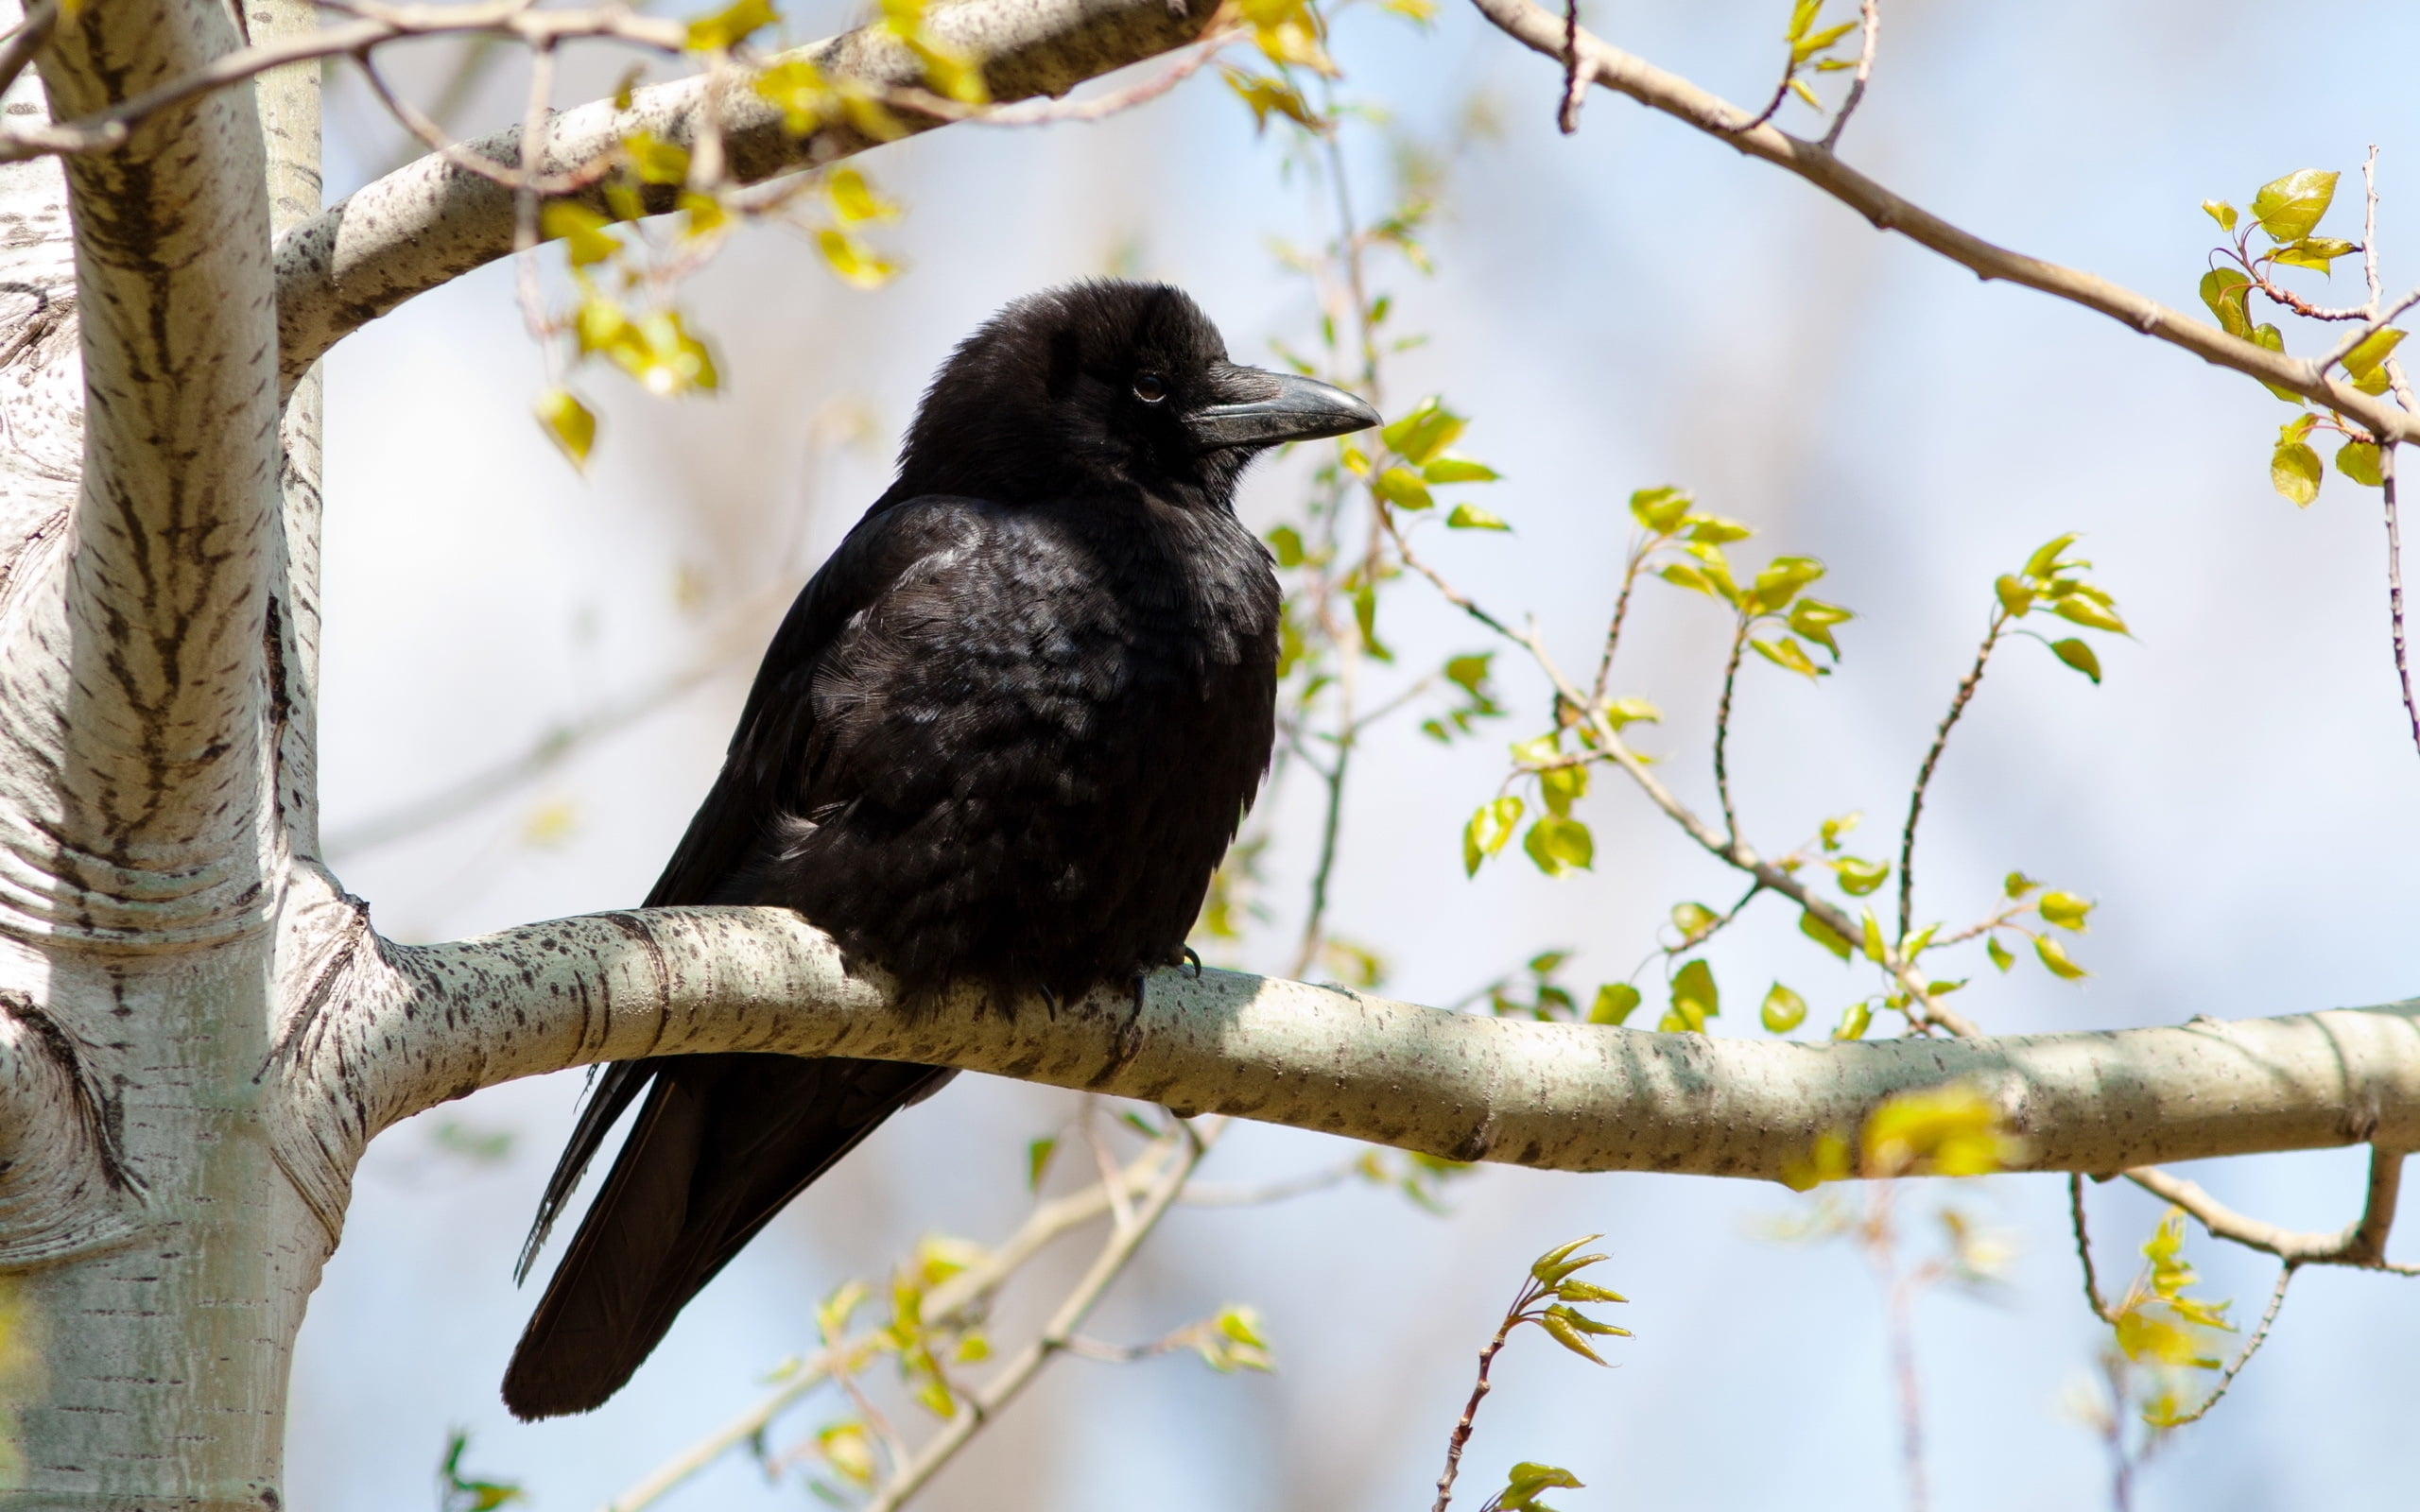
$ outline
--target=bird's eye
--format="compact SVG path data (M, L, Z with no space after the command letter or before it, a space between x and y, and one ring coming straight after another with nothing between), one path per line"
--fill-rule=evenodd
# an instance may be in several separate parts
M1146 370L1136 374L1132 383L1132 393L1142 403L1156 404L1165 400L1168 392L1168 387L1165 378L1155 371Z

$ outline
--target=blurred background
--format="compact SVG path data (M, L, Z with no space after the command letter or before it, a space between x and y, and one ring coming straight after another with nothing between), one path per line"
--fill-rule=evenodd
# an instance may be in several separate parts
M1963 921L2017 868L2099 901L2077 984L1985 969L1959 1005L1995 1032L2115 1026L2387 1002L2413 992L2420 768L2394 689L2377 495L2337 476L2300 512L2268 487L2275 399L2094 315L1972 277L1710 139L1599 92L1572 140L1553 130L1557 71L1449 4L1426 30L1365 6L1339 23L1348 163L1365 206L1388 202L1407 141L1444 165L1431 276L1382 262L1397 328L1430 339L1391 362L1389 409L1433 390L1476 419L1461 444L1507 474L1481 501L1515 528L1433 541L1440 564L1495 607L1535 615L1569 665L1589 663L1617 581L1632 489L1671 482L1761 532L1740 554L1808 553L1832 569L1819 592L1854 609L1840 673L1817 687L1752 662L1735 723L1734 777L1751 838L1782 850L1831 814L1865 810L1864 854L1883 855L1915 765L1984 626L1993 578L2068 529L2133 625L2097 688L2023 643L1996 662L1932 790L1917 913ZM708 783L762 641L789 595L878 491L921 386L951 343L1010 297L1112 269L1182 283L1217 317L1240 360L1315 341L1316 301L1271 249L1330 235L1326 192L1207 74L1148 107L1091 126L940 131L861 162L908 215L873 234L908 269L871 294L838 282L799 235L743 233L683 296L721 365L721 396L663 404L599 372L582 380L605 424L587 477L562 463L528 415L545 375L499 266L423 299L337 349L329 373L324 820L337 871L397 938L441 939L638 900ZM1568 1465L1589 1487L1553 1497L1570 1508L1868 1508L1904 1503L1881 1288L1854 1246L1774 1238L1808 1203L1777 1188L1687 1178L1481 1171L1448 1186L1443 1217L1367 1182L1260 1207L1179 1210L1085 1331L1136 1343L1238 1300L1261 1310L1277 1373L1219 1377L1192 1358L1060 1362L925 1494L927 1508L1377 1509L1426 1506L1478 1349L1537 1252L1599 1231L1631 1329L1600 1371L1529 1332L1499 1361L1457 1503L1477 1507L1514 1459ZM1026 1144L1077 1116L1074 1096L971 1075L893 1124L785 1216L692 1307L631 1388L588 1418L514 1425L495 1385L531 1300L509 1270L581 1084L572 1074L485 1091L385 1134L362 1166L347 1237L313 1302L295 1364L288 1495L324 1512L427 1508L449 1432L470 1431L464 1468L524 1486L539 1512L585 1512L755 1401L778 1363L814 1349L814 1303L851 1276L876 1280L925 1233L997 1240L1027 1211ZM2390 293L2420 280L2420 118L2385 60L2420 57L2420 9L2394 1L1893 4L1847 159L1962 227L2189 307L2215 232L2197 206L2307 166L2345 172L2327 233L2359 237L2359 163L2377 143ZM1594 871L1548 882L1513 855L1464 880L1460 828L1546 714L1543 687L1499 657L1512 718L1447 748L1397 721L1366 746L1343 819L1334 926L1383 956L1389 996L1450 1004L1552 947L1582 986L1628 974L1677 901L1727 905L1737 889L1632 793L1599 782ZM1968 1510L2109 1504L2107 1450L2077 1412L2106 1334L2083 1306L2060 1179L2000 1177L1907 1196L1912 1257L1939 1249L1927 1214L1945 1196L2012 1246L2000 1284L1924 1295L1915 1333L1935 1506ZM2136 1506L2221 1509L2385 1504L2419 1480L2420 1294L2389 1277L2320 1271L2300 1278L2273 1341L2211 1418L2176 1435L2141 1474ZM1615 684L1666 710L1642 741L1692 800L1711 801L1704 752L1726 620L1703 598L1646 591ZM1591 6L1592 27L1735 101L1762 102L1780 61L1781 0ZM1776 976L1807 996L1815 1037L1867 986L1768 906L1712 946L1737 1035ZM2357 1211L2362 1160L2338 1151L2187 1168L2231 1204L2290 1227L2334 1228ZM1282 968L1299 924L1316 795L1295 781L1264 802L1278 835L1244 965ZM341 74L329 101L331 198L401 162L403 138ZM1333 1168L1355 1147L1309 1133L1238 1125L1203 1174L1221 1184ZM1409 667L1485 646L1476 628L1407 582L1382 627ZM736 1455L660 1504L744 1510L812 1500ZM2114 1186L2092 1194L2105 1284L2121 1288L2159 1210ZM448 123L469 135L517 116L521 64L509 59L458 92ZM2274 1269L2194 1233L2207 1291L2256 1314ZM1071 1239L1011 1290L999 1336L1059 1296L1091 1250ZM1302 495L1307 457L1257 472L1242 507L1266 524ZM398 74L425 101L461 70L435 47ZM776 1452L846 1412L825 1397L775 1426ZM838 5L791 8L798 41L851 24ZM566 102L608 91L619 58L567 75ZM2327 298L2359 301L2350 259Z

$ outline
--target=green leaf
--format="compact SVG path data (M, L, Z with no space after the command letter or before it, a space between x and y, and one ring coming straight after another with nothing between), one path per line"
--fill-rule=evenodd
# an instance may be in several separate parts
M2013 575L2003 575L1996 580L1995 591L2001 607L2011 617L2022 617L2031 610L2035 595L2019 577Z
M1775 642L1753 640L1749 643L1752 649L1774 663L1812 680L1823 677L1824 669L1816 664L1795 639L1786 636Z
M1679 527L1693 502L1691 494L1668 485L1635 490L1630 500L1630 510L1640 525L1655 535L1667 535Z
M542 210L542 228L544 238L564 241L570 264L575 267L586 267L614 257L621 249L620 241L605 229L614 224L606 216L572 201L557 200L546 203Z
M2199 282L2199 295L2226 333L2241 339L2252 339L2252 323L2248 309L2248 300L2253 284L2248 275L2235 268L2211 268Z
M2372 394L2384 393L2389 377L2383 365L2406 335L2405 331L2389 327L2372 333L2353 348L2342 360L2347 375L2360 391Z
M1430 396L1381 431L1381 438L1390 450L1415 467L1427 463L1460 436L1469 421L1443 407L1438 396Z
M1501 475L1486 464L1474 459L1448 453L1426 463L1422 468L1422 475L1426 482L1436 485L1492 482L1499 479Z
M1789 27L1783 40L1795 43L1804 37L1820 12L1824 0L1795 0Z
M1810 58L1829 47L1850 31L1857 29L1858 22L1848 21L1806 36L1793 43L1791 54L1792 63L1804 63Z
M1054 1136L1032 1140L1028 1146L1028 1179L1029 1191L1038 1191L1043 1177L1059 1143Z
M1861 1000L1849 1005L1843 1012L1841 1020L1832 1032L1832 1040L1849 1041L1861 1040L1871 1026L1873 1014L1872 1006L1869 1002Z
M740 43L755 31L779 23L780 16L767 0L735 0L735 4L689 22L684 45L690 51L727 50Z
M2346 255L2357 249L2356 245L2340 239L2307 236L2290 245L2276 249L2271 255L2276 264L2329 273L2333 258Z
M536 416L549 437L576 468L583 468L593 447L596 427L596 416L568 389L555 388L542 394L535 405Z
M1642 996L1638 988L1629 983L1614 983L1600 986L1591 1005L1587 1022L1593 1024L1620 1025L1640 1004Z
M1882 886L1889 877L1892 869L1888 864L1865 860L1852 856L1843 856L1831 864L1841 890L1854 898L1868 896Z
M1302 565L1306 558L1305 545L1300 532L1294 526L1282 524L1270 529L1266 538L1271 548L1277 567L1291 568Z
M1670 982L1671 1011L1692 1031L1703 1031L1706 1021L1720 1013L1720 995L1710 966L1702 958L1694 958L1682 965Z
M2368 487L2382 487L2384 481L2379 449L2373 443L2348 440L2336 454L2335 464L2339 472L2358 484Z
M1417 511L1431 508L1435 500L1418 474L1408 468L1399 465L1385 468L1372 483L1373 490L1381 498L1399 508Z
M1765 1029L1775 1034L1786 1034L1799 1026L1806 1017L1807 1007L1804 998L1776 980L1761 1004L1760 1017Z
M2078 979L2088 974L2085 970L2072 961L2056 940L2047 936L2035 936L2033 941L2035 953L2041 963L2056 976L2068 980Z
M2205 199L2201 206L2219 225L2222 231L2232 232L2238 223L2238 211L2231 203Z
M1848 961L1855 947L1850 941L1834 931L1810 910L1802 911L1799 926L1801 933L1822 946L1842 961Z
M1567 765L1550 767L1539 773L1541 797L1550 814L1557 817L1567 817L1574 801L1587 793L1589 782L1590 768L1583 765Z
M2270 474L2273 489L2299 507L2307 507L2318 497L2322 476L2322 465L2316 452L2305 442L2295 441L2277 446L2273 454Z
M1693 943L1713 930L1720 921L1720 916L1703 904L1693 902L1685 902L1673 906L1670 912L1671 920L1681 934L1684 945Z
M2045 579L2050 576L2064 565L2061 560L2066 549L2080 538L2076 533L2068 533L2054 539L2036 550L2028 559L2021 570L2021 576L2031 579Z
M1510 531L1509 524L1500 517L1491 512L1467 504L1457 504L1449 513L1446 523L1449 528Z
M1593 865L1593 838L1587 827L1578 820L1548 815L1538 819L1524 837L1524 850L1546 875L1558 877L1576 869L1587 869Z
M2013 967L2014 956L2003 946L1996 936L1991 936L1986 940L1987 954L1995 967L2004 974Z
M1443 676L1475 699L1485 699L1481 690L1490 674L1493 652L1484 652L1449 658L1443 668Z
M1820 560L1812 558L1785 556L1775 558L1756 575L1753 587L1760 601L1770 609L1778 610L1788 604L1801 589L1824 576L1826 569Z
M2265 350L2281 354L2285 352L2284 339L2278 327L2271 323L2264 323L2254 329L2249 339ZM2294 391L2262 379L2261 384L2281 401L2300 405L2308 403L2305 397Z
M2094 903L2072 893L2053 890L2045 894L2037 903L2038 911L2047 923L2073 932L2083 933L2087 928L2087 917Z
M1716 546L1748 539L1754 535L1754 530L1740 523L1720 516L1694 514L1685 517L1684 521L1690 541L1703 545Z
M1480 806L1473 815L1465 829L1463 849L1466 875L1474 875L1484 859L1500 851L1509 841L1525 812L1524 800L1516 795L1507 795Z
M1862 950L1869 959L1878 965L1885 961L1887 947L1880 924L1871 906L1860 910L1859 919Z
M2089 644L2076 638L2066 638L2050 644L2050 649L2063 663L2084 674L2097 685L2101 681L2101 671L2096 652Z
M2012 900L2020 898L2043 885L2041 882L2031 878L2021 871L2011 871L2004 880L2004 896Z
M2269 182L2256 193L2250 210L2263 231L2275 242L2291 244L2309 234L2330 207L2340 175L2332 171L2304 169Z
M2123 620L2113 608L2083 593L2071 593L2058 599L2053 611L2062 618L2085 627L2121 634L2130 633Z
M1720 597L1711 579L1698 568L1681 563L1672 563L1662 568L1658 575L1667 582L1714 597Z
M1600 1366L1608 1364L1588 1344L1567 1315L1567 1310L1550 1311L1537 1319L1540 1324L1548 1334L1568 1350Z
M1787 624L1793 632L1810 642L1822 645L1837 659L1841 651L1832 633L1832 627L1855 618L1852 612L1841 607L1812 598L1800 598L1791 608Z

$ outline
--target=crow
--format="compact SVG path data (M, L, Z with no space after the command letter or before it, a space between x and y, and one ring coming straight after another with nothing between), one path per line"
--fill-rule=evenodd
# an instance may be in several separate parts
M969 984L1007 1009L1023 997L1063 1002L1178 962L1212 876L1270 765L1281 599L1269 553L1232 510L1236 482L1261 450L1378 424L1369 404L1331 385L1232 364L1218 330L1189 296L1164 284L1098 280L1012 301L958 347L928 387L904 443L896 478L797 597L768 648L719 773L646 903L787 905L894 982L904 1012ZM544 1193L515 1275L526 1272L608 1131L644 1093L632 1128L521 1338L502 1383L505 1403L525 1421L595 1409L627 1383L685 1305L779 1211L897 1109L930 1095L955 1073L914 1063L705 1053L615 1062L597 1078Z

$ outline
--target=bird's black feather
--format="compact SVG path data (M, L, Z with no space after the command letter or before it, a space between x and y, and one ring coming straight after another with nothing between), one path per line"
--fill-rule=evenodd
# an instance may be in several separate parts
M898 478L804 590L770 644L719 775L646 902L786 904L897 981L908 1011L958 983L977 984L1005 1005L1030 992L1067 998L1179 961L1209 881L1268 767L1272 735L1279 594L1267 551L1232 513L1232 489L1255 450L1276 438L1340 434L1376 419L1350 395L1231 365L1215 328L1185 295L1162 285L1098 282L1012 303L961 345L935 379L905 443ZM644 1093L631 1131L531 1320L505 1379L505 1400L523 1418L590 1409L617 1390L662 1337L678 1310L780 1209L898 1108L936 1091L950 1071L886 1062L723 1054L623 1062L604 1072L549 1184L522 1263L524 1269L613 1125Z

